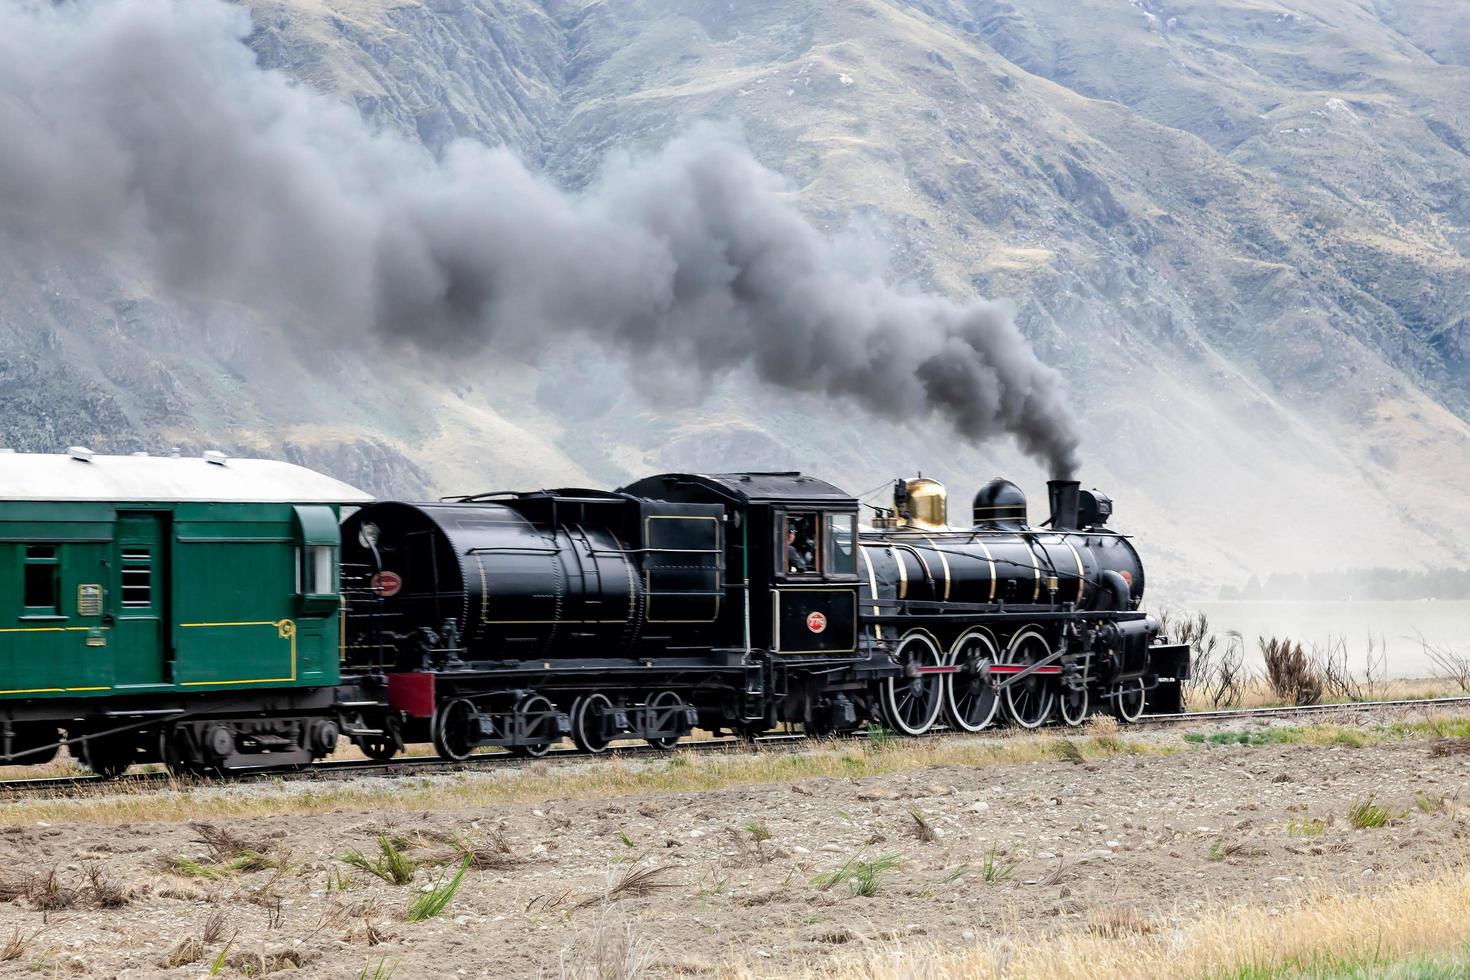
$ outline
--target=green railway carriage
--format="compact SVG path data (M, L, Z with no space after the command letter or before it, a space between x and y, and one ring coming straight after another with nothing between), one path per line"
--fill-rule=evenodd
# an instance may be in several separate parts
M79 448L62 455L0 454L0 752L11 762L39 761L52 756L64 730L94 770L115 771L134 761L159 759L183 767L230 763L237 768L251 754L275 766L294 754L309 762L313 744L337 733L320 730L339 683L342 621L338 563L340 505L367 501L367 495L344 483L288 463L207 454L201 458L96 455Z

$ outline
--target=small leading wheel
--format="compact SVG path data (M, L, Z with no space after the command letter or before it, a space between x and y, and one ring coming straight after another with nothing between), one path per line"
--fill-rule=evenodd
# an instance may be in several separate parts
M944 689L946 711L949 722L964 731L977 732L991 724L999 708L1000 700L990 668L997 662L996 650L990 638L984 632L974 631L965 634L953 645L948 660L948 665L958 668L946 677Z
M469 700L460 698L446 702L436 708L432 726L432 741L438 755L446 760L461 761L468 757L478 745L482 734L478 712Z
M1063 721L1066 725L1075 727L1082 724L1087 719L1089 708L1089 693L1084 677L1082 685L1075 689L1062 685L1058 699L1059 712Z
M682 728L682 715L685 705L683 700L675 691L665 691L650 694L646 703L650 728L665 729L671 727ZM672 750L681 738L681 734L676 734L646 739L647 743L654 748L665 751Z
M1114 689L1112 698L1114 714L1125 723L1136 723L1143 715L1146 697L1142 678L1136 678L1121 683Z
M606 715L612 711L611 700L600 692L575 699L570 712L572 742L581 750L591 754L600 754L608 749L611 739L606 733Z
M556 713L554 706L545 696L531 694L516 707L515 712L520 731L525 738L536 741L511 746L512 754L535 758L543 757L550 752L553 742L557 740Z
M1034 673L1021 680L1010 684L1003 691L1008 714L1018 726L1033 729L1041 726L1049 719L1056 701L1056 685L1053 676ZM1041 661L1050 655L1051 649L1043 635L1036 628L1027 628L1016 634L1008 645L1002 660L1003 664L1028 667Z

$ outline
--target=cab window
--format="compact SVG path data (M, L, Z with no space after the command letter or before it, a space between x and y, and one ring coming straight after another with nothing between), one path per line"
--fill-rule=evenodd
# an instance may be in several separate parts
M823 536L826 572L830 576L856 574L855 525L856 519L854 514L826 514L825 532Z
M820 571L818 560L817 521L818 515L814 512L790 512L785 515L784 526L780 542L782 567L787 574L794 576L819 575Z

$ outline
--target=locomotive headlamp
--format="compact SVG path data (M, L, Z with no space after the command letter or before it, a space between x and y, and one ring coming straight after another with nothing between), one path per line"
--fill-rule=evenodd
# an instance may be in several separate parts
M375 549L377 545L380 535L380 529L376 524L369 522L364 522L359 529L359 542L364 548Z

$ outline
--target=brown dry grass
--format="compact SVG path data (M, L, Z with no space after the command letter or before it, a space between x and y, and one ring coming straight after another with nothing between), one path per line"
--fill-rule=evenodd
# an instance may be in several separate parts
M1250 905L1221 908L1180 923L1146 919L1131 907L1095 910L1088 929L1061 934L974 944L957 950L883 944L813 969L803 976L825 980L897 980L901 978L961 978L1044 977L1056 980L1093 980L1099 976L1127 980L1166 980L1202 977L1314 975L1368 975L1360 969L1429 956L1463 956L1464 924L1470 917L1470 873L1459 867L1425 881L1393 884L1370 893L1333 892L1313 894L1276 906ZM742 976L762 975L759 968L733 967L728 972Z

